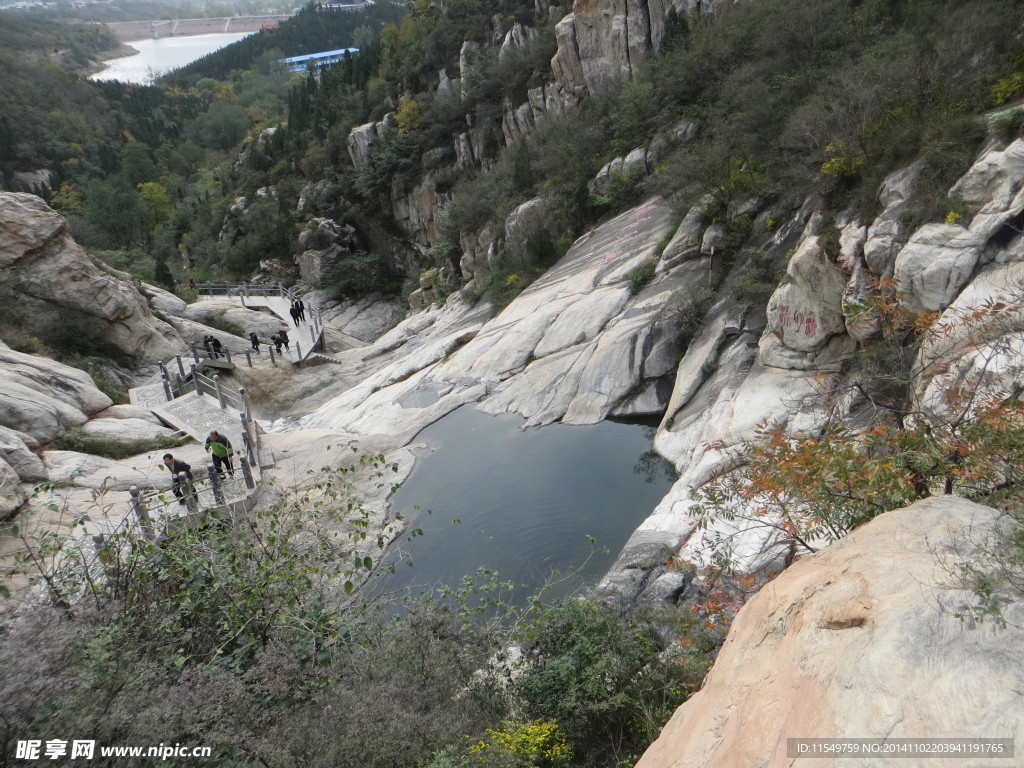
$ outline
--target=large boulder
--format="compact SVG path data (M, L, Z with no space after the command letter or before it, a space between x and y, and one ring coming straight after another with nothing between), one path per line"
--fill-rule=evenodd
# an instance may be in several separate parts
M153 424L149 419L127 418L96 418L83 425L82 430L88 435L106 440L118 442L138 442L152 440L157 437L169 437L174 433L165 427Z
M943 224L929 224L917 230L895 260L895 278L900 288L904 302L911 311L941 311L950 304L970 279L980 259L985 243L985 237L958 226Z
M59 483L78 488L111 491L128 491L131 487L167 489L171 484L171 477L154 453L132 460L131 464L99 456L71 451L56 450L43 452L43 457L51 482Z
M26 491L20 484L19 475L6 459L0 456L0 520L6 519L23 504L27 497Z
M508 263L526 265L531 259L528 244L531 239L540 236L551 236L557 233L557 223L549 202L542 198L534 198L517 207L506 219L505 224L506 239L505 244Z
M388 113L382 121L367 123L353 128L347 139L347 146L350 158L357 171L368 157L372 149L378 145L384 140L386 131L396 125L394 113Z
M177 322L182 335L187 341L201 343L203 337L209 334L216 336L226 343L229 333L219 329L233 327L241 333L232 339L244 338L247 333L254 331L263 339L276 332L285 324L283 320L272 313L243 307L231 301L209 300L190 305ZM241 352L249 345L245 342L242 348L236 341L231 347L233 353Z
M787 270L787 280L772 295L767 308L768 331L761 341L761 360L767 365L784 368L810 369L831 362L853 349L845 334L846 329L842 306L843 295L847 281L839 266L830 262L818 237L812 236L805 239L790 260Z
M86 372L48 359L22 353L0 346L0 425L25 433L37 440L48 441L57 430L79 426L87 421L89 416L111 405L111 399L100 391Z
M970 230L986 237L995 233L1024 210L1024 188L1019 184L1024 171L1024 140L1018 139L1002 150L994 149L984 154L954 186L950 191L950 196L959 197L970 203L982 206L970 223Z
M23 481L30 482L45 480L47 476L43 463L35 451L39 446L38 442L28 434L5 427L0 427L0 458L3 458Z
M314 218L309 221L299 236L299 243L303 250L295 259L302 281L309 285L316 286L326 277L339 262L359 249L359 242L354 228L350 225L339 225L334 220L325 218Z
M89 339L116 349L120 354L137 362L147 359L163 359L173 355L181 341L174 329L154 317L145 299L133 285L99 268L71 238L66 221L36 196L17 193L0 193L0 277L19 293L21 308L27 316L55 313L60 322L94 338Z
M960 587L954 575L957 563L993 525L997 511L948 495L927 499L901 510L886 513L820 553L797 562L759 592L739 612L703 689L679 708L662 733L637 764L637 768L749 768L795 764L787 752L789 737L826 738L917 739L927 737L1024 739L1024 603L1018 599L1003 608L1009 624L1000 630L957 617L974 596ZM962 755L933 755L925 764L937 767L1008 764L1006 760L965 759ZM892 764L886 755L859 756L849 763L866 768ZM846 760L806 760L808 765L834 765Z

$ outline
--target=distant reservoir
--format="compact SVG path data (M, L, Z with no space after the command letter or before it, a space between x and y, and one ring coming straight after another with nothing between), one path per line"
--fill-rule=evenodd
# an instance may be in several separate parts
M93 80L116 80L141 85L150 84L158 77L174 69L182 67L208 54L242 39L253 32L233 32L190 36L135 40L130 45L138 51L136 55L110 60L102 71L89 77Z

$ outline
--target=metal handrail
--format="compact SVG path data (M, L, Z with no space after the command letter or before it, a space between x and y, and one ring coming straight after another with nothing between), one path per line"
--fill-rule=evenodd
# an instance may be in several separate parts
M233 283L202 283L197 286L200 295L223 295L230 296L234 294L238 295L242 300L243 306L246 297L251 295L262 296L276 295L289 300L293 303L301 298L282 284L273 285L263 284ZM323 321L321 312L316 308L308 307L312 324L318 336L322 338L323 332Z

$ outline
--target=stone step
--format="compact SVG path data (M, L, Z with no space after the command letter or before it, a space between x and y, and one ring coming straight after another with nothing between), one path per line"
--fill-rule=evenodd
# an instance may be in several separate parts
M312 360L318 360L333 364L342 365L343 361L328 353L314 352L308 358Z

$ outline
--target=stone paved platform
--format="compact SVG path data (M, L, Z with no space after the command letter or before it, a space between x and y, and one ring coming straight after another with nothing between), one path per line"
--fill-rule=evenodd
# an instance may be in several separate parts
M200 396L193 391L175 400L151 407L154 413L175 427L186 432L202 444L211 430L216 430L226 435L238 451L241 447L241 421L238 413L228 409L221 409L215 399L207 395Z
M157 383L133 388L129 390L129 398L132 405L151 409L157 406L167 404L166 395L162 383Z

